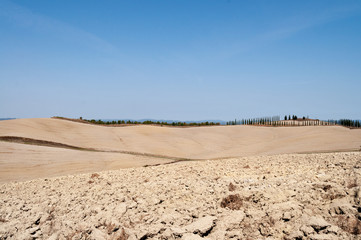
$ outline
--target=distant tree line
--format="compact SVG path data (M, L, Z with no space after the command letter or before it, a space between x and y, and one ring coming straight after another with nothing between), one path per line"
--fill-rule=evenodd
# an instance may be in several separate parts
M339 119L341 120L328 120L326 121L333 125L339 125L347 127L355 128L359 128L361 127L361 123L360 120L343 119Z
M336 125L343 126L351 128L361 128L361 121L359 120L344 119L336 120L327 120L309 119L309 116L305 117L299 118L295 115L285 115L284 120L280 120L280 116L265 117L259 118L252 118L237 120L237 119L230 121L226 122L226 125L245 125L268 126L325 126ZM218 122L211 122L207 121L203 122L176 122L154 121L149 120L143 121L121 120L106 121L93 119L89 120L81 118L75 119L60 117L57 116L53 118L70 120L71 121L77 121L86 122L94 124L107 125L136 125L140 124L149 125L181 126L214 126L221 124Z
M280 116L274 116L272 117L255 118L243 119L239 120L235 119L234 121L230 121L226 122L226 125L271 125L278 121L280 121Z
M308 117L303 116L302 118L298 118L297 115L285 115L284 120L280 120L279 116L268 117L258 118L253 118L237 120L237 119L230 121L226 122L226 125L245 125L268 126L320 126L339 125L347 127L356 128L361 128L361 124L360 120L343 119L337 120L332 120L322 121L318 119L311 119L307 116Z
M82 119L81 117L81 120L94 124L107 125L119 125L123 124L134 125L144 124L145 125L157 125L176 126L209 126L220 125L220 123L208 122L210 121L202 122L189 122L191 123L183 122L171 122L171 123L163 121L153 121L149 120L143 121L121 120L105 121L98 119L100 120L90 119L92 120Z

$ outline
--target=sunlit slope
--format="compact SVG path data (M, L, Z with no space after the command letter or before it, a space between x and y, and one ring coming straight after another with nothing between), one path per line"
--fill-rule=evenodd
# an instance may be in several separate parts
M217 158L265 154L323 151L353 150L361 148L361 130L351 130L347 128L335 126L285 127L226 126L181 128L139 125L124 127L109 127L93 125L57 119L17 119L0 122L0 136L16 136L56 142L79 147L103 150L126 151L190 158Z
M62 148L38 146L23 144L4 142L0 142L0 182L15 181L23 181L32 179L66 175L116 169L136 167L169 163L173 161L172 159L160 158L127 154L109 152L82 151Z

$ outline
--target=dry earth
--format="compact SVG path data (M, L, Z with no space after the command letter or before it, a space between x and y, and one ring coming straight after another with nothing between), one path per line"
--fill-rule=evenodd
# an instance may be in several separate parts
M347 128L338 126L283 127L230 126L195 127L189 128L178 128L142 125L123 127L108 127L79 123L65 120L53 119L17 119L0 122L0 136L17 136L49 141L79 147L95 149L106 151L127 151L197 159L204 159L230 157L247 156L258 154L274 154L310 151L317 151L359 149L361 145L361 129L351 130Z
M226 239L361 239L361 155L359 151L361 144L361 131L334 126L308 127L262 127L240 126L189 128L175 128L151 126L111 127L96 126L57 119L21 119L0 122L0 183L0 235L0 239ZM302 154L288 154L304 152L342 151L350 152ZM188 161L174 163L182 158Z
M65 175L108 170L124 168L137 167L148 165L153 165L169 163L175 161L171 159L141 156L129 154L102 152L83 151L67 149L28 145L16 143L0 142L0 182L17 181L24 181L38 178L42 178L54 176L61 176Z
M268 156L256 156L214 161L184 162L167 165L144 167L35 180L17 183L13 182L0 185L0 239L360 239L361 227L360 217L361 207L361 155L359 151L345 153L291 154Z
M79 148L89 149L90 151L56 147L42 146L0 141L0 182L29 180L39 177L47 177L133 167L168 163L180 158L191 159L214 159L245 156L282 154L288 153L359 150L361 146L361 129L351 129L335 126L285 127L224 126L180 128L149 126L109 127L92 125L57 119L17 119L15 120L0 121L0 138L9 137L26 138Z

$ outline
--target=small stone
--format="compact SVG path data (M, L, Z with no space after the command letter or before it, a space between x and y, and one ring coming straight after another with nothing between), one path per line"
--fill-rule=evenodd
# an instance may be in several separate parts
M308 226L310 226L317 232L318 232L325 229L330 226L332 225L330 224L323 219L322 217L318 216L313 216L309 219Z
M329 212L333 217L338 215L351 214L353 215L357 213L356 209L353 208L351 204L343 200L336 200L330 205L330 209Z
M159 234L163 233L166 229L167 228L164 228L162 224L155 224L157 225L152 225L150 228L146 229L139 234L138 233L139 239L146 239L151 238Z
M307 236L313 233L314 233L314 229L313 228L309 226L304 225L300 227L300 232L301 230L304 234L305 235Z
M340 228L334 225L330 226L332 227L327 228L327 232L329 235L329 233L337 235L340 230Z
M335 239L332 235L324 234L313 234L315 235L310 235L309 238L311 240L331 240Z
M127 207L126 203L121 203L117 205L114 210L114 214L117 216L122 216L126 213L127 209Z
M203 240L208 238L203 238L198 235L191 233L187 233L183 235L182 240Z
M185 233L185 229L174 227L170 228L170 229L172 233L175 237L180 237Z
M173 231L172 233L171 229L167 228L162 234L162 239L171 239L173 236Z
M264 224L262 223L260 224L258 229L261 235L264 236L272 236L272 232L269 225L268 224Z
M283 212L282 220L286 221L286 222L291 220L292 216L293 217L291 213L289 212L285 212L284 214Z
M28 233L32 235L35 235L37 231L41 230L40 229L37 225L36 227L30 228L27 230Z
M288 225L286 225L283 229L283 233L287 235L290 235L294 229L292 226Z
M94 239L95 240L106 240L107 237L105 233L98 229L94 228L93 228L90 236L92 240Z
M222 229L229 231L235 229L239 229L240 227L240 225L243 220L245 216L245 214L243 211L239 210L236 210L231 212L226 216L219 222L219 226L217 223L217 227L220 227Z
M294 231L284 238L287 240L295 240L302 239L304 235L302 231L298 230Z
M137 236L134 234L130 234L127 239L128 240L138 240Z
M153 198L151 201L152 206L153 205L157 205L162 203L164 201L162 200L157 198Z
M55 233L51 235L48 239L49 240L55 240L59 239L59 234L57 233Z
M206 233L212 229L215 225L215 220L216 222L217 218L213 216L208 216L201 218L187 226L186 227L185 229L189 232L202 235Z

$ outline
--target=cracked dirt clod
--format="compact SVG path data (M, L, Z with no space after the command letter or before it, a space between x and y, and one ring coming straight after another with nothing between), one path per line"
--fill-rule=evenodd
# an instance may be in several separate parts
M325 229L330 226L332 226L327 222L323 219L324 218L318 216L316 217L317 216L312 216L309 220L309 221L308 225L312 227L316 232L318 232Z
M195 234L199 234L201 236L207 236L215 225L215 222L217 218L212 216L207 216L199 219L184 228L187 230L187 231Z

